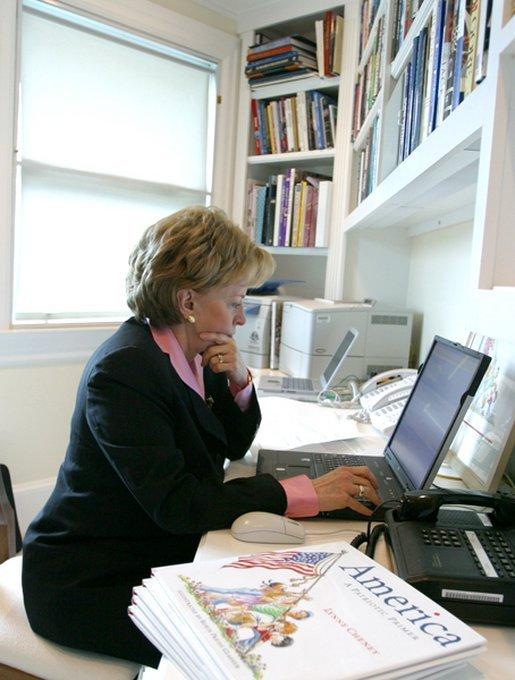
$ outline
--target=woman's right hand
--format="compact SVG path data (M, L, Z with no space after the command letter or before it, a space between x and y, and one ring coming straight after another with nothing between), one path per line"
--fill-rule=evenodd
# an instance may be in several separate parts
M370 516L372 511L357 500L358 496L379 506L381 500L377 493L378 483L372 472L365 466L357 466L353 467L341 466L332 471L312 480L318 499L320 511L327 511L340 509L348 507L363 515Z

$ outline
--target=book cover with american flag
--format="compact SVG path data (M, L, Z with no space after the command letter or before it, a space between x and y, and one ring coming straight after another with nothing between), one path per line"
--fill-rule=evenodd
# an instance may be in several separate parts
M390 572L345 542L270 551L208 562L155 568L151 577L135 588L129 613L134 622L162 653L173 662L186 678L270 680L293 679L341 680L348 678L397 677L435 667L440 670L480 651L485 641L466 625Z

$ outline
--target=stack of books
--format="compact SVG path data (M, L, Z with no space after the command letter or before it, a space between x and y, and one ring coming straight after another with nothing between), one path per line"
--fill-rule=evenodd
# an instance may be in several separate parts
M437 0L428 22L414 38L411 58L403 75L398 152L398 163L407 157L475 88L485 78L487 69L492 0Z
M353 119L353 139L356 138L363 124L368 113L374 104L382 86L381 71L382 73L382 64L384 57L383 40L384 28L384 17L381 17L378 24L378 28L372 45L370 55L367 61L359 75L355 85Z
M257 243L270 246L291 247L327 247L330 215L332 184L330 177L293 168L289 168L283 172L269 177L266 183L255 180L248 180L247 199L247 212L246 229L249 236Z
M310 76L317 72L316 43L300 35L290 35L250 47L247 54L247 61L245 72L251 86L255 87L290 78Z
M251 99L251 111L256 155L333 148L335 144L337 116L337 101L327 93L314 91L300 91L293 95L267 99Z
M361 5L360 14L360 31L359 54L359 58L360 60L366 45L367 44L374 21L381 4L381 0L364 0Z
M142 633L188 678L230 680L270 680L278 678L332 680L371 678L426 677L432 673L439 677L485 648L485 640L468 626L405 582L344 541L295 549L273 551L200 563L155 568L150 578L135 588L129 614Z
M360 151L359 156L358 172L357 201L359 203L367 197L377 187L378 173L379 119L376 115L372 123L363 147Z
M318 67L320 77L331 77L339 75L340 71L342 58L344 21L343 14L338 14L333 10L329 10L324 13L323 19L315 21L316 46Z

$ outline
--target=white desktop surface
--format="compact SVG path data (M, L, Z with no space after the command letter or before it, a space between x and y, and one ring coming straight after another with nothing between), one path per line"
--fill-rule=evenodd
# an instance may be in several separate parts
M453 672L445 673L446 680L507 680L515 677L515 628L498 626L472 625L472 627L487 640L487 650L469 663ZM202 538L195 557L195 562L274 549L291 548L291 544L271 544L243 542L233 538L229 529L207 532ZM366 528L366 521L353 520L349 521L312 519L302 520L306 533L305 545L314 545L340 539L349 542L359 533ZM225 479L255 475L256 451L254 446L242 460L233 462L228 466ZM142 680L182 680L183 676L167 661L163 660L155 674L145 674ZM377 544L374 559L387 568L393 571L393 566L389 551L385 541L381 539ZM369 426L360 424L358 428L362 435L378 434ZM442 479L438 482L444 486L455 486L447 479Z

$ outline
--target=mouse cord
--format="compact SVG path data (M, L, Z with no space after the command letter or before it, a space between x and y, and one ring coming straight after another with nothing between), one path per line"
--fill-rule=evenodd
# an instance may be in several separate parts
M327 532L305 532L306 537L307 536L320 536L337 534L342 533L346 533L355 534L355 530L345 529L340 529L336 530Z

